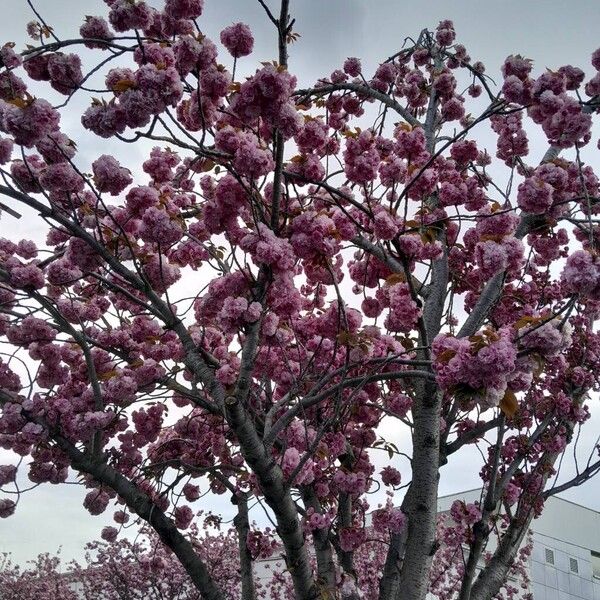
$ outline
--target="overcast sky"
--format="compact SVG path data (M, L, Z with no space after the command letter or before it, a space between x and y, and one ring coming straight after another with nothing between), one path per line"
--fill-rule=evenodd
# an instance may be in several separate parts
M398 50L407 36L416 36L425 27L433 28L442 19L454 19L459 41L465 45L473 59L483 61L492 77L497 77L502 60L509 54L521 54L534 60L536 71L572 63L590 72L589 55L599 46L600 6L596 0L518 0L474 0L411 2L396 0L291 0L291 11L296 20L295 30L303 36L290 49L290 69L304 86L340 67L347 56L361 56L367 74L371 73L380 61ZM11 552L18 563L45 551L55 552L61 544L65 559L82 557L84 543L98 537L102 527L110 521L111 511L100 517L91 517L80 504L85 491L78 486L44 486L24 495L14 517L0 521L0 552ZM276 42L272 26L255 0L205 0L205 12L200 21L201 30L215 41L223 27L240 20L251 24L256 40L255 53L240 63L241 73L249 73L259 61L276 59ZM85 15L105 14L105 6L100 0L39 0L36 5L60 37L74 37ZM472 453L461 455L443 470L440 486L442 495L478 486L479 457ZM33 16L25 0L1 0L0 44L13 40L21 50L26 42L24 26ZM92 160L100 153L117 150L113 142L102 141L102 148L98 148L99 139L79 135L77 108L88 105L89 99L83 96L63 118L66 131L79 144L80 158ZM600 511L600 483L595 481L565 496ZM16 224L4 218L0 221L0 235L9 236L8 228L18 227L24 234L36 236L36 222L26 219ZM127 147L128 167L135 171L145 150ZM590 425L584 439L589 447L599 430L600 418ZM227 497L223 495L223 512L231 514ZM386 426L385 434L395 440L398 433ZM0 450L0 464L9 460L8 454ZM531 145L544 146L541 139ZM595 398L591 409L599 409ZM217 502L212 509L221 510Z

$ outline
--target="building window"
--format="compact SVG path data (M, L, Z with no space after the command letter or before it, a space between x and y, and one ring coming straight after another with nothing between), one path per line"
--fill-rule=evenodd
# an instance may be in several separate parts
M591 556L593 576L596 579L600 579L600 552L591 551Z
M578 563L577 559L574 558L570 558L570 571L574 573L578 573Z
M555 564L554 559L554 554L553 550L546 548L545 551L545 559L546 563L553 565Z

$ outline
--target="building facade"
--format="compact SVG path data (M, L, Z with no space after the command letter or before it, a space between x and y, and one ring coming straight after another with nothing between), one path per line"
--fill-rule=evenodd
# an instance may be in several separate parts
M533 545L529 566L531 585L529 592L533 593L534 600L600 600L600 513L556 496L547 499L542 515L533 521L531 526ZM465 492L439 498L438 512L446 512L455 500L463 500L467 502L477 501L480 496L480 490L472 490Z

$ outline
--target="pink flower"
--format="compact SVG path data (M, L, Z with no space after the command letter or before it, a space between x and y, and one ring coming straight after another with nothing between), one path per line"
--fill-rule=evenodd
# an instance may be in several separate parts
M534 214L544 213L553 205L553 189L551 185L536 177L528 177L524 182L519 185L518 190L517 200L520 208L525 211Z
M442 20L439 24L436 30L436 41L442 46L448 46L452 45L455 39L455 32L453 22L449 20Z
M571 65L567 65L559 68L559 72L565 79L565 86L567 90L575 90L579 88L585 77L585 73L580 69Z
M102 529L101 538L108 542L114 542L117 538L118 534L118 530L114 527L110 526L107 526Z
M387 409L399 417L404 417L412 407L412 400L408 395L404 394L390 394L386 399L385 405Z
M282 120L280 130L285 125L285 136L293 135L298 131L297 112L293 106L288 103L296 84L296 78L285 71L280 71L270 63L261 69L252 77L242 83L239 91L232 99L230 108L243 122L254 123L257 117L263 117L271 124L278 126ZM294 131L289 125L295 124Z
M111 40L113 36L108 24L104 18L96 16L87 16L79 31L82 38L86 39L107 40ZM92 48L99 48L104 50L108 48L108 45L100 42L87 42L85 47Z
M54 131L43 138L36 143L36 148L47 163L55 163L68 162L76 153L75 145L69 137L58 131Z
M10 270L10 283L17 288L40 289L44 287L45 283L44 275L40 268L35 265L32 264L15 267Z
M10 483L15 481L17 471L17 467L13 465L0 465L0 487L4 486Z
M94 489L87 494L84 500L84 507L93 515L98 515L104 512L106 509L110 500L109 494L99 489Z
M94 182L99 192L107 192L113 195L118 195L128 186L134 181L129 170L120 166L119 162L113 157L108 155L102 155L92 163L92 167L94 175Z
M166 257L159 258L159 256L155 254L144 264L143 271L153 288L157 293L162 294L182 276L180 270L176 265L170 264ZM171 224L167 225L165 221L162 221L157 229L152 229L155 234L164 224L166 226L165 231L173 238L181 233L176 231L177 226Z
M420 309L414 301L410 294L410 289L406 283L398 283L384 288L380 296L382 300L386 301L386 304L390 309L384 323L387 329L391 331L410 331L415 325L421 313Z
M163 151L160 147L154 147L151 152L150 158L143 163L143 170L151 176L155 183L164 183L170 181L173 177L173 173L172 169L176 167L180 161L179 156L174 152L168 149Z
M50 56L49 52L43 54L39 54L26 59L23 64L23 68L31 78L37 81L47 81L50 77L48 71L48 63Z
M361 527L348 527L340 530L339 535L339 540L340 546L345 552L353 551L360 547L366 541L366 530Z
M373 134L369 131L364 131L356 138L349 137L346 142L346 149L344 153L345 169L345 173L347 177L351 182L361 184L366 184L375 179L381 162L380 156L375 146Z
M312 511L308 519L308 525L311 530L322 529L327 529L331 525L332 519L330 514L326 513L324 514ZM313 509L309 509L310 512Z
M181 75L186 75L196 67L202 48L201 44L196 39L188 35L186 36L180 36L173 45L172 49L175 57L175 65ZM215 50L215 55L212 59L216 58L216 47Z
M297 449L292 447L287 449L284 454L281 467L285 476L289 477L300 462L300 455Z
M175 19L197 19L202 13L204 2L204 0L166 0L165 9L164 8L166 14Z
M20 322L18 326L14 326L9 329L6 334L9 341L14 344L26 346L33 342L50 343L56 338L56 331L47 323L43 320L32 316L27 316Z
M310 182L322 181L325 176L325 170L319 156L313 152L309 154L304 154L297 157L290 163L287 169L289 173L297 175L301 178L297 184L300 187L305 185Z
M519 55L510 55L505 61L502 67L502 72L505 78L511 75L514 75L523 81L528 76L532 68L532 61Z
M387 466L382 469L381 473L382 482L386 485L396 486L400 485L401 481L401 475L399 471L393 467Z
M123 524L128 522L130 517L129 518L129 514L124 511L116 511L113 516L113 518L116 523Z
M472 525L481 519L481 512L478 506L472 503L466 503L460 500L455 500L449 510L453 520L457 523L463 523L467 525Z
M5 43L0 49L0 62L5 68L12 69L18 67L22 64L22 59L20 55L15 52L11 43Z
M433 87L437 92L439 96L448 101L452 96L456 87L457 83L455 78L453 74L447 71L441 73L434 78Z
M316 151L318 152L323 150L329 139L327 125L318 119L311 119L306 122L302 128L294 138L301 152L306 153Z
M108 138L118 134L123 133L127 125L127 119L125 110L121 105L113 103L106 104L99 102L94 102L84 113L81 118L81 122L83 126L102 138Z
M7 518L12 515L15 511L16 505L14 501L7 499L0 499L0 518Z
M462 140L454 143L450 150L450 155L457 163L464 164L476 161L478 156L478 151L476 142L468 140Z
M41 173L39 180L41 185L47 190L53 192L82 192L85 186L85 182L82 176L68 163L56 163L47 166Z
M513 506L518 501L523 489L511 482L506 486L503 496L509 506Z
M397 73L396 67L393 62L386 62L379 65L375 73L375 79L380 81L387 85L391 84L395 81Z
M12 105L8 105L4 108L3 119L3 126L7 133L13 136L14 143L28 147L30 147L45 136L58 128L60 117L59 113L52 106L49 102L43 99L34 99L23 108Z
M194 515L192 510L189 506L186 505L175 508L174 514L175 518L175 523L176 527L183 530L188 528L192 522Z
M136 0L115 0L111 5L111 9L109 13L109 20L111 24L117 32L124 32L133 29L144 29L150 25L152 18L151 8L145 2Z
M399 533L404 528L406 521L406 517L400 508L396 508L392 506L391 501L388 502L384 509L383 507L372 512L372 524L375 531L382 532L390 531L393 533Z
M465 113L463 102L457 97L453 97L442 104L441 110L442 116L445 121L452 121L462 119Z
M483 276L487 279L500 272L506 270L508 263L508 259L506 250L503 244L491 240L477 243L475 250L475 262L480 268Z
M343 65L343 69L345 73L346 73L352 77L358 77L361 73L361 64L360 59L355 57L347 58Z
M261 148L256 141L246 137L241 140L235 153L234 158L234 167L240 175L248 177L252 179L256 179L267 174L274 168L275 164L270 150L266 148Z
M567 260L562 275L563 284L566 290L571 293L575 293L596 298L600 296L600 264L597 258L587 251L579 250L571 254Z
M375 318L379 316L383 310L383 307L377 299L368 297L363 300L361 304L361 308L366 317Z
M249 55L253 51L254 39L250 29L245 23L236 23L224 29L220 35L220 40L234 58L238 58Z
M277 546L277 542L273 539L269 530L267 529L264 533L256 530L250 531L247 538L247 545L253 559L262 558L269 558L273 553Z
M150 63L156 67L164 69L175 65L175 56L173 50L168 46L155 42L150 43L146 43L136 48L133 56L136 63L141 66L145 64Z
M397 236L400 230L400 224L397 219L386 210L380 210L375 216L373 226L375 235L381 240L392 240Z
M520 342L523 347L537 353L541 356L555 356L571 346L572 341L571 328L568 322L563 325L556 319L539 326L537 325L521 329L520 332Z
M75 282L83 276L82 271L75 266L70 264L68 260L60 259L50 264L46 272L47 278L49 283L56 286L69 285Z
M8 138L0 138L0 165L5 164L10 161L12 153L13 147L13 141Z
M180 223L171 218L167 212L157 207L150 207L144 213L142 220L142 226L140 232L140 236L144 241L158 243L164 246L169 246L180 240L183 235L183 231L181 227Z
M76 54L65 54L58 52L50 55L47 65L49 79L52 87L62 94L69 95L77 89L83 78L81 67L81 58Z
M199 487L190 483L186 483L183 488L182 491L187 501L191 502L199 499L200 495L200 491Z

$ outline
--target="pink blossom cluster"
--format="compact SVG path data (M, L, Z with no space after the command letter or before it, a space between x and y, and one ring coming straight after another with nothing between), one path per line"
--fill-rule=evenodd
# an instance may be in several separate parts
M269 558L276 549L278 544L273 537L271 530L269 529L262 531L254 529L249 532L247 539L247 545L253 558L255 559L260 558Z
M401 475L399 471L395 468L389 465L381 470L381 479L384 485L395 486L400 485L401 481Z
M571 325L567 323L563 324L557 319L550 320L552 321L539 323L523 328L520 332L520 342L523 347L530 351L536 352L542 356L551 356L556 355L568 348L572 344Z
M333 520L333 516L332 511L322 513L315 511L312 507L307 510L306 518L308 519L306 521L307 525L310 530L321 529L328 529L331 525Z
M567 260L562 275L562 281L565 288L568 293L580 294L585 297L596 299L600 298L600 264L598 257L587 251L579 250L572 253Z
M40 81L49 81L52 87L60 93L66 95L72 94L76 90L83 79L81 67L81 60L79 56L73 53L65 54L61 52L40 53L24 61L23 65L26 72L32 79Z
M346 149L344 153L345 173L349 181L363 185L372 181L376 178L381 159L376 147L373 134L369 131L364 131L359 134L357 138L349 137L346 142Z
M31 147L46 136L54 133L58 128L60 116L57 110L47 101L43 99L33 99L22 107L0 102L0 130L10 135L15 144Z
M252 53L254 43L254 39L250 29L245 23L236 23L220 31L220 40L234 58L238 58L246 56Z
M299 485L312 483L315 477L314 470L314 463L311 459L305 460L296 448L287 448L284 453L281 467L285 477L288 478L295 474L294 482Z
M159 147L154 147L150 154L150 158L145 161L142 166L144 172L151 176L155 184L163 184L171 181L174 175L173 170L180 162L179 156L174 152L168 149L163 150Z
M418 319L421 315L421 310L411 295L409 286L405 283L397 283L383 288L378 292L376 296L380 303L380 306L390 308L385 320L385 325L388 330L404 332L410 331L415 325Z
M7 518L14 514L16 507L16 503L12 500L3 497L0 501L0 518Z
M100 489L94 489L86 495L84 502L84 507L93 515L98 515L104 512L106 509L110 500L110 497L108 493Z
M342 469L338 469L335 473L331 482L341 491L358 496L365 492L369 488L369 484L364 473L360 472L347 472Z
M459 389L464 386L469 394L480 402L484 407L497 405L505 393L509 380L516 370L517 350L513 341L510 329L504 328L497 332L485 331L469 339L459 338L444 334L435 338L432 345L437 382L444 390Z
M529 106L528 113L534 122L541 125L550 143L566 149L576 143L587 143L590 138L591 116L583 111L578 99L568 95L566 91L573 91L579 88L584 78L584 72L570 65L562 67L557 71L547 71L535 80L530 77L532 66L530 61L518 55L508 57L503 66L504 81L503 92L508 102Z
M84 23L80 26L79 32L82 38L92 40L111 40L113 35L107 22L103 17L95 16L86 16ZM102 49L107 49L107 45L99 41L88 41L85 46L91 49L97 48Z
M462 523L468 526L471 526L481 519L481 510L477 504L467 503L461 500L455 500L450 509L450 514L455 523L460 524Z
M130 2L126 0L116 0L110 3L109 22L117 32L124 32L133 29L144 29L149 26L151 19L150 7L144 2Z
M376 509L371 515L373 529L378 532L385 532L389 531L393 533L400 533L405 526L406 522L406 517L400 508L394 507L391 501L389 498L385 506L386 507Z
M10 483L15 481L17 470L16 466L10 465L0 465L0 486L5 486Z
M342 528L339 532L339 543L342 550L349 552L356 550L366 541L366 530L361 527L355 526L353 527L348 527Z
M507 165L511 165L516 158L528 156L529 150L529 146L527 134L522 125L523 117L521 112L517 112L507 115L496 115L492 117L490 121L492 128L498 135L496 156L504 161Z
M290 97L296 85L296 78L283 69L268 64L242 84L238 93L234 95L231 101L231 109L244 123L252 124L259 118L263 119L270 125L279 129L287 139L297 133L300 127L299 116L290 101Z
M113 157L109 155L102 155L92 163L95 184L99 192L106 192L112 195L118 195L128 187L134 181L129 170L121 166L119 162Z

